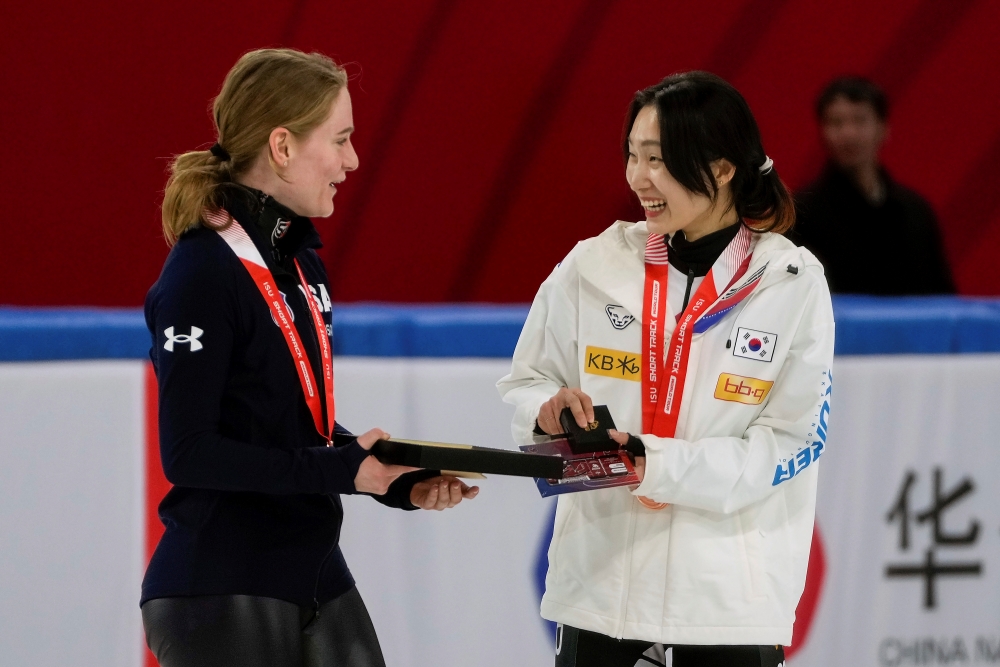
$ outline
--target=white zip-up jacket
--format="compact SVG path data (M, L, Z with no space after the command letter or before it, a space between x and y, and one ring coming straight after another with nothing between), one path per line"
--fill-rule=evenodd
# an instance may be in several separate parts
M637 490L621 487L559 496L541 613L544 618L613 637L672 644L790 645L795 611L804 584L813 528L818 466L825 444L831 391L834 324L830 296L819 261L808 251L775 234L755 234L750 267L737 286L765 266L763 277L754 291L710 329L693 337L676 438L664 438L642 433L640 365L646 224L618 221L599 236L580 242L542 285L534 301L514 353L511 373L497 383L504 400L516 406L512 430L518 443L530 443L540 407L563 387L580 388L598 404L607 404L619 430L639 435L646 449L646 475ZM638 502L636 495L670 504L665 510L650 510ZM677 318L668 310L663 341L668 342Z

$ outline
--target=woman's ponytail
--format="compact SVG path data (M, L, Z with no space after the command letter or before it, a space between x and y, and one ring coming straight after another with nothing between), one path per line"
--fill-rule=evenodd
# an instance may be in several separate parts
M183 233L205 223L204 211L222 205L222 188L252 168L267 146L271 132L280 126L297 136L305 136L326 120L339 93L347 84L347 73L328 57L318 53L307 54L293 49L261 49L244 54L228 74L213 104L213 117L218 142L210 150L186 152L176 157L171 164L162 207L162 223L165 240L172 246Z
M734 189L733 201L738 214L754 232L770 232L782 234L792 229L795 222L795 211L792 196L771 163L765 170L756 165L747 165L744 171L746 175L740 184L740 190ZM770 159L765 157L762 163L766 164Z
M162 221L163 233L168 245L172 246L184 232L202 222L203 210L217 205L216 194L219 187L229 181L229 165L210 151L190 151L177 156L170 165L170 175L166 185L162 207Z

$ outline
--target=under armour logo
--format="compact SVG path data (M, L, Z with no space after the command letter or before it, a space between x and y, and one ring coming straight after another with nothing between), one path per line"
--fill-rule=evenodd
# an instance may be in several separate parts
M164 330L164 334L167 339L164 345L164 349L173 353L175 343L184 344L189 344L191 353L203 349L202 343L198 340L204 332L199 327L191 326L191 334L183 334L175 335L173 325Z

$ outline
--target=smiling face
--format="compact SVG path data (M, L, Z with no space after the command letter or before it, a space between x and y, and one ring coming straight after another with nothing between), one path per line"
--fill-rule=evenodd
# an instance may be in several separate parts
M337 190L336 185L344 181L347 173L358 168L358 157L351 142L351 135L354 129L351 99L348 90L344 87L333 101L330 113L326 120L306 135L297 137L283 128L276 128L271 137L272 156L278 154L276 169L281 178L275 181L270 192L277 200L300 215L311 217L329 217L334 209L333 199ZM274 133L284 133L280 138Z
M626 179L645 210L649 232L655 234L670 234L683 229L688 240L694 240L720 227L722 212L727 208L724 203L728 201L728 189L724 184L732 176L720 172L715 175L720 186L718 199L714 202L707 196L689 191L672 176L663 161L659 122L656 106L646 106L640 110L633 124L628 139L628 155L626 167ZM713 170L718 170L721 165L713 164Z

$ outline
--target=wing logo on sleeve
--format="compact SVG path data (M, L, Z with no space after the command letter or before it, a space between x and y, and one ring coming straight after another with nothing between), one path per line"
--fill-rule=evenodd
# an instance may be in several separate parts
M725 373L724 373L719 375L714 395L715 399L737 402L750 405L760 405L767 396L774 382Z
M190 334L174 334L175 329L172 325L164 330L164 335L167 339L163 348L169 352L174 352L175 345L179 344L181 345L188 344L190 352L195 352L201 350L204 346L199 340L205 331L192 325Z
M767 362L772 361L777 339L777 334L739 327L737 331L736 339L733 351L734 356Z
M617 330L623 330L635 320L635 317L620 305L609 304L604 308L613 327Z
M791 479L821 457L826 445L832 388L832 371L828 370L825 374L821 387L822 394L818 412L815 416L816 421L810 425L816 430L808 434L809 438L804 446L799 448L795 455L781 461L776 468L772 486L776 486Z
M639 359L640 354L591 346L587 346L585 350L585 373L637 382L641 382Z

